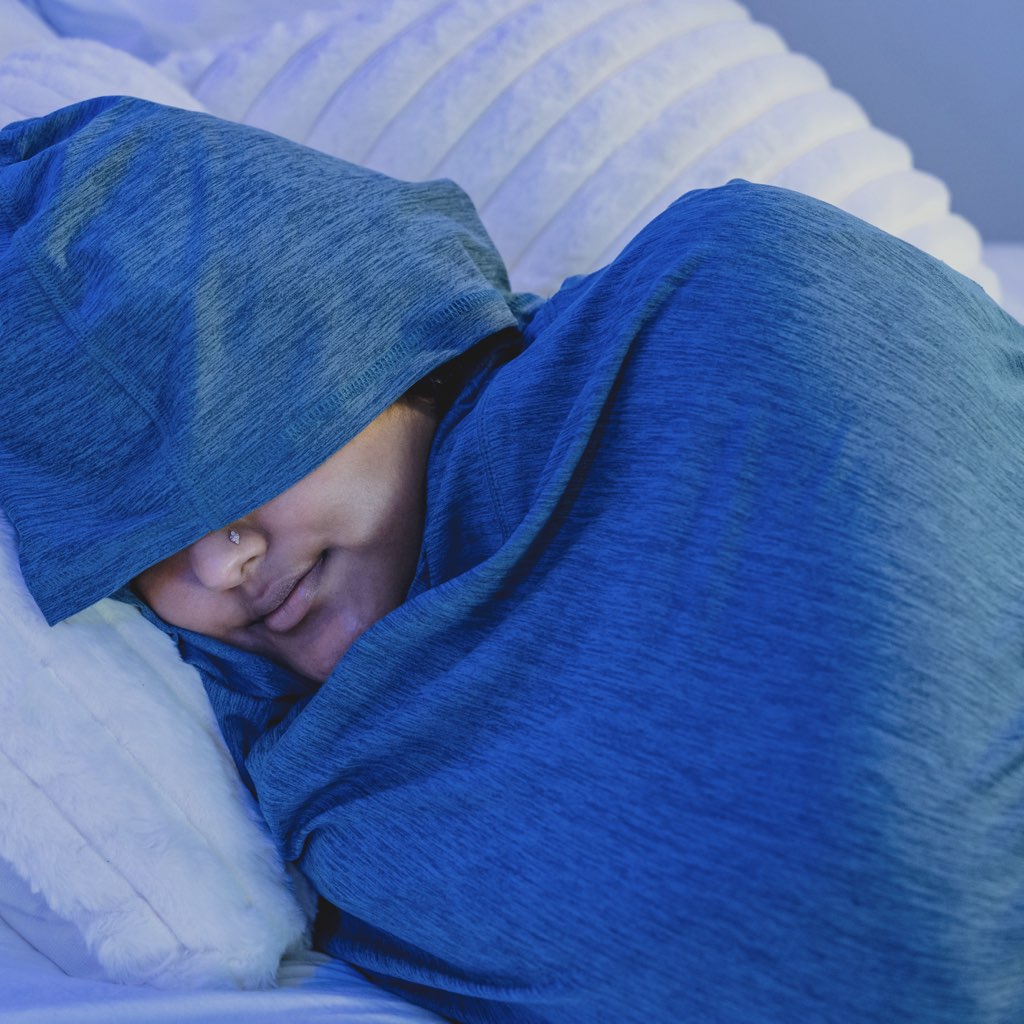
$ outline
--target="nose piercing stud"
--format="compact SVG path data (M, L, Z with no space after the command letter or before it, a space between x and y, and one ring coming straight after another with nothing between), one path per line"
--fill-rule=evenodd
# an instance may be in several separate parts
M233 530L233 529L229 531L228 538L230 542L236 545L240 544L240 537L237 531Z

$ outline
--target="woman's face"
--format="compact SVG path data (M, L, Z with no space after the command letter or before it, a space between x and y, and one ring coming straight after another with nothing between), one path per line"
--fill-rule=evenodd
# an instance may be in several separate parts
M238 647L263 654L314 680L323 681L357 636L402 603L414 576L422 540L426 464L437 420L430 409L401 402L390 407L356 437L294 486L229 526L209 534L135 577L133 588L161 618L170 623L215 637Z

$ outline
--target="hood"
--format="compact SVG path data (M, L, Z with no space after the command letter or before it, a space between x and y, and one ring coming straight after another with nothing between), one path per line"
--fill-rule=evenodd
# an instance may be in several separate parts
M117 590L140 571L275 497L314 469L427 373L499 330L523 326L537 300L510 292L505 268L466 194L451 181L404 183L248 126L128 97L101 97L6 127L0 134L0 370L0 503L15 526L24 581L51 625Z

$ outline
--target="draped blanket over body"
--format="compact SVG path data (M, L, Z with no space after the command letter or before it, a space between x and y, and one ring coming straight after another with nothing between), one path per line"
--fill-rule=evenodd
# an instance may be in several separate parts
M200 668L222 729L274 835L323 895L319 943L384 985L459 1021L492 1022L1011 1021L1024 1014L1024 872L1018 814L1024 794L1024 544L1024 330L965 278L918 250L833 207L786 190L738 182L681 197L602 271L569 281L543 306L508 292L492 262L472 289L508 303L489 323L459 321L457 297L430 293L432 307L451 311L442 328L415 332L422 268L453 250L424 244L391 280L391 320L409 332L395 360L375 352L344 370L372 395L360 423L404 390L432 351L435 366L461 353L459 387L445 409L430 453L423 552L406 602L359 637L320 688L231 648L167 627ZM316 358L298 377L285 376L253 406L233 405L255 444L229 450L236 486L266 470L266 453L315 409L343 444L354 430L324 394ZM224 128L223 145L204 148L206 195L227 188L248 129ZM337 273L361 273L343 254L390 246L376 217L346 219ZM286 337L232 335L230 317L221 328L272 376ZM291 304L328 302L292 265ZM247 273L279 274L281 253L251 252ZM299 147L260 145L265 174ZM388 179L373 179L359 195L387 205ZM157 126L196 116L145 109ZM174 388L197 388L186 359ZM347 200L336 188L322 198L330 211ZM252 192L247 217L261 216L260 194ZM316 239L321 224L307 218L302 237ZM127 558L118 586L140 569ZM191 421L173 421L183 444ZM359 326L372 332L375 305Z

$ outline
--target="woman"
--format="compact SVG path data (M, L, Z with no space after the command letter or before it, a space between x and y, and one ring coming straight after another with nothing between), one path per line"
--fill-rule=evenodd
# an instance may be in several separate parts
M0 501L17 528L25 580L51 623L112 592L141 606L200 670L227 741L277 840L322 895L317 942L384 985L457 1021L1011 1021L1024 1014L1024 868L1016 823L1024 787L1021 666L1024 497L1023 331L975 286L927 255L829 206L790 192L738 182L678 199L602 271L568 281L549 302L514 293L469 201L450 183L403 184L248 128L127 98L103 98L9 127L0 139L5 236L0 434Z

